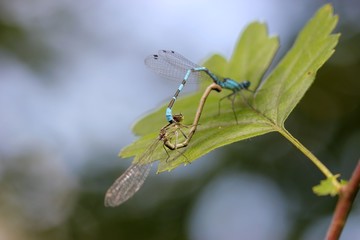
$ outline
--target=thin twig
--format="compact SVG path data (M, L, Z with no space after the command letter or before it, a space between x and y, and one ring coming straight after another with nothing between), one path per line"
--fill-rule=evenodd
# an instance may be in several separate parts
M328 240L337 240L340 236L347 219L348 215L350 211L354 200L359 189L360 181L360 159L358 163L348 184L342 187L340 192L339 199L336 206L333 218L328 230L326 238Z

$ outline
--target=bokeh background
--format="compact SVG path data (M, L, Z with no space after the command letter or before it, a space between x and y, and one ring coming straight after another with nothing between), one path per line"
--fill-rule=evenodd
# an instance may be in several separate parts
M131 130L132 125L143 115L167 101L179 85L156 76L144 66L142 59L160 49L176 50L195 62L200 62L213 53L220 53L229 58L241 31L251 21L258 20L268 23L270 35L280 35L281 47L275 62L289 49L297 33L318 8L329 1L311 0L304 1L268 0L238 1L234 0L214 1L195 0L167 1L162 0L104 1L37 0L33 1L0 1L0 240L37 239L61 240L66 239L173 239L208 240L227 239L323 239L337 198L315 196L310 189L324 178L314 165L279 135L275 133L236 143L214 151L190 165L159 175L152 174L143 187L131 200L117 208L105 208L103 204L104 192L131 163L131 159L119 159L117 155L120 149L136 139ZM319 72L314 84L286 122L287 129L315 154L335 173L341 173L343 178L348 179L360 155L360 2L356 0L331 1L340 20L336 31L343 33L334 55ZM360 239L359 197L357 199L341 239Z

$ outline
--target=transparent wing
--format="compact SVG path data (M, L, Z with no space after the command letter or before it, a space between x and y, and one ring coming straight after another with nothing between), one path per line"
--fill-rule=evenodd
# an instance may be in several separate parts
M158 137L145 151L140 157L137 163L131 165L112 185L106 192L104 202L105 206L115 207L121 204L130 198L141 188L147 177L151 169L152 163L147 162L152 156L155 150L160 144L160 138Z
M150 171L152 164L148 164L142 165L137 164L133 164L117 179L115 181L110 188L106 192L104 204L108 207L114 207L119 205L127 200L133 196L141 187L145 181Z
M174 123L165 127L161 130L159 135L157 139L150 145L135 163L130 166L112 185L106 192L104 202L105 206L109 207L113 207L117 206L121 204L130 198L141 188L147 177L150 171L152 165L153 155L158 147L162 146L164 139L172 138L176 133L178 129L178 125ZM168 156L167 151L166 154L164 155Z
M148 56L145 60L145 64L155 72L165 78L178 81L181 81L184 77L187 71L194 68L200 67L200 66L192 62L183 56L176 52L171 50L159 50L157 54ZM206 73L202 72L192 72L188 78L189 83L197 83L202 80L210 77Z
M180 54L174 51L170 50L159 50L158 53L159 56L164 59L171 64L180 68L187 69L195 68L200 67L200 66L194 63L186 58Z

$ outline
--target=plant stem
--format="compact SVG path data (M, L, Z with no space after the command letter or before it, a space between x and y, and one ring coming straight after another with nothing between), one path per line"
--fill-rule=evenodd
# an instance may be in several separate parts
M359 189L360 179L360 161L358 161L357 167L356 167L348 184L342 187L340 192L340 196L336 206L333 218L327 233L326 240L334 240L339 239L341 233L345 224L347 218L352 206L354 200Z
M337 180L336 178L324 164L318 159L304 146L293 136L284 128L279 127L275 126L278 132L282 135L288 140L306 156L311 160L326 177L332 179L333 185L339 190L341 189L341 185Z

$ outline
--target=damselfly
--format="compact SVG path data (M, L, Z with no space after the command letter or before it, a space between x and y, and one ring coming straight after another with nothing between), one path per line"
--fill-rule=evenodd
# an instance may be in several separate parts
M130 198L140 189L147 177L150 171L152 164L151 159L153 154L158 147L162 144L163 146L176 134L182 120L184 116L180 115L174 115L174 122L167 125L161 129L159 135L140 157L137 162L132 164L119 178L118 177L109 189L108 189L106 193L104 202L105 206L115 207L119 205L124 202ZM168 143L168 148L175 147Z
M105 206L114 207L121 204L133 196L141 187L145 181L150 171L152 164L151 159L153 154L161 142L170 150L174 150L187 147L196 130L207 98L212 90L220 92L223 89L218 85L214 83L207 87L201 98L194 120L188 135L186 135L181 131L183 117L181 114L172 116L174 121L161 129L157 138L147 149L141 156L137 162L132 164L112 185L107 191L104 202ZM170 142L173 136L178 134L179 130L186 139L182 142L177 143L177 136L175 139L175 143ZM171 159L174 160L183 154L182 152ZM171 156L167 154L168 156L166 160ZM166 152L165 146L164 148Z
M145 64L158 74L166 78L180 80L178 79L183 79L177 90L171 100L166 110L166 120L171 124L174 120L172 116L172 108L179 94L188 80L192 81L204 78L209 78L215 83L224 88L232 91L232 93L219 100L219 108L220 106L220 102L225 98L231 99L232 103L232 109L237 123L237 117L235 111L234 104L235 98L237 93L244 89L248 89L250 85L250 81L236 82L235 80L228 78L223 78L212 73L209 69L200 66L192 62L174 51L170 50L159 50L157 54L149 56L145 59Z

